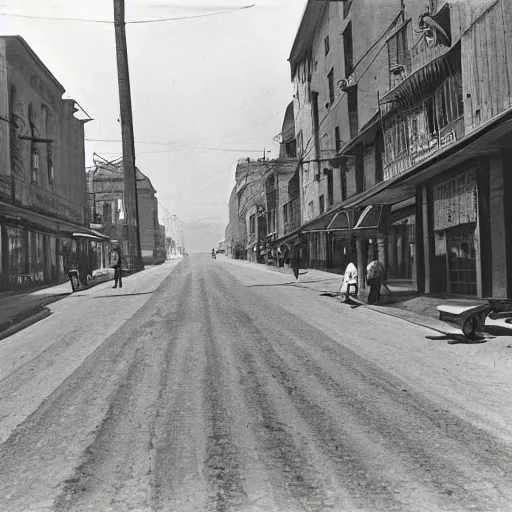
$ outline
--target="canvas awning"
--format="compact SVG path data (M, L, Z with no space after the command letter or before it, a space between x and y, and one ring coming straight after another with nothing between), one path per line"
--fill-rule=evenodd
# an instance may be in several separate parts
M337 212L338 211L334 210L333 211L325 213L313 220L306 224L301 231L305 233L314 232L323 232L328 231L328 227Z
M6 221L18 225L22 225L30 229L39 230L56 236L67 237L73 237L75 233L82 233L94 237L107 240L109 237L83 226L71 222L58 219L41 214L34 211L23 208L4 202L0 202L0 217Z

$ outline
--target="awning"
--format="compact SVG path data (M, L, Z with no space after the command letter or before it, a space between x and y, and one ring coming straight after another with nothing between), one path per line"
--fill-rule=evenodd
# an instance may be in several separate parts
M354 228L354 231L374 230L381 231L385 230L391 209L391 205L368 205L361 214Z
M23 225L30 229L38 230L61 237L72 237L74 233L81 233L104 239L109 239L104 235L83 226L70 222L46 216L30 210L13 205L9 203L0 202L0 217L9 222L9 221L18 225Z
M329 224L327 229L330 231L347 231L351 230L352 226L351 225L350 216L349 212L345 211L346 210L341 210L336 213Z
M324 232L326 231L334 216L338 210L334 210L323 214L315 219L304 225L300 231L305 233L314 232Z
M380 102L381 104L396 102L405 107L412 108L418 105L430 94L437 89L456 67L460 67L460 44L456 44L453 48L434 60L414 72L392 89L381 97Z
M86 238L98 241L108 241L111 239L110 238L106 236L101 234L97 234L80 232L77 232L72 234L73 238Z

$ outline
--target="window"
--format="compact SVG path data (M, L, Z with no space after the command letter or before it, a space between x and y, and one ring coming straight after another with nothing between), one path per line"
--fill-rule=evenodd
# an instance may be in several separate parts
M358 99L357 86L349 90L347 94L348 102L349 124L350 130L350 137L353 138L357 135L358 131Z
M363 144L359 143L355 148L354 153L355 151L355 169L356 189L356 193L360 193L364 190L365 186L364 179L364 151Z
M46 142L46 156L47 172L48 182L51 186L54 181L53 149L53 146L51 142ZM51 121L51 113L46 105L42 105L41 109L42 115L42 124L44 131L44 136L47 140L52 138Z
M383 140L382 131L379 130L376 136L374 148L375 150L375 175L376 183L383 181L384 177L383 172L383 163L384 145Z
M333 170L331 169L327 169L327 179L328 199L328 207L332 206L334 202L334 192L333 187L334 189L333 178Z
M339 126L335 127L335 146L336 152L339 152L341 149L340 130Z
M341 174L341 200L344 201L347 197L347 181L346 170L344 169Z
M388 52L390 72L390 87L393 87L404 79L405 73L395 68L402 65L406 72L410 67L408 46L407 43L407 27L403 26L388 42Z
M250 235L254 235L256 232L256 217L254 213L253 215L251 215L249 220L250 228Z
M285 204L283 207L283 218L285 222L288 222L288 204Z
M324 213L325 209L325 204L324 195L320 195L322 196L319 196L319 201L320 215L322 215Z
M350 10L352 4L352 0L345 0L343 3L343 19L345 19L347 17Z
M328 78L329 96L329 101L331 105L333 105L335 100L334 81L334 68L333 70L332 68L327 77Z
M36 144L32 141L31 148L31 179L32 183L37 183L38 179L39 161L39 156L37 152Z
M325 53L325 55L326 57L329 53L330 49L330 45L329 36L327 36L324 41Z
M108 223L106 222L111 223L112 221L112 205L109 203L105 202L104 204L103 202L103 222Z
M349 22L343 34L344 59L345 61L345 77L348 78L352 74L353 70L353 50L352 27L351 22Z
M310 201L308 204L308 213L311 219L313 216L314 212L314 208L313 201Z
M299 158L303 153L303 135L302 131L300 131L297 136L297 150Z
M39 161L39 156L37 152L37 147L35 141L31 140L30 162L31 176L31 183L37 183L38 179ZM32 139L36 136L36 129L33 108L31 102L28 107L28 116L30 131L30 135Z

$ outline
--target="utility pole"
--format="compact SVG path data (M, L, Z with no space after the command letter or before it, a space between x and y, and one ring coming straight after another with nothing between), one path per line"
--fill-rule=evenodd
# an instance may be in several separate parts
M129 264L132 270L138 271L143 269L142 260L140 238L138 204L135 159L135 150L130 85L125 24L125 0L114 0L114 17L118 78L120 105L120 114L122 137L125 212L126 220Z

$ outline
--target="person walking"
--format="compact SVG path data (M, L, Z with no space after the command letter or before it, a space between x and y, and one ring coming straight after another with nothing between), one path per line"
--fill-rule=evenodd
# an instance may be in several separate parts
M117 288L119 283L119 288L122 288L122 260L120 247L116 244L113 248L111 255L111 267L114 268L115 273L114 274L114 284L113 288Z
M380 297L380 293L382 284L385 280L385 268L381 262L377 260L373 260L367 267L367 282L370 286L370 291L367 303L374 305L378 304Z

